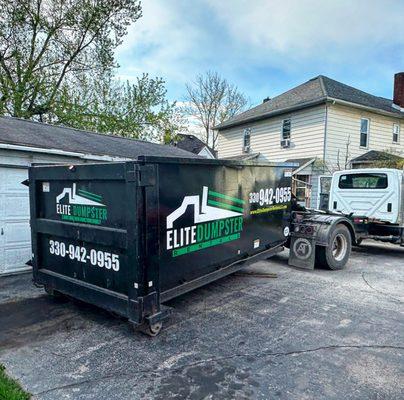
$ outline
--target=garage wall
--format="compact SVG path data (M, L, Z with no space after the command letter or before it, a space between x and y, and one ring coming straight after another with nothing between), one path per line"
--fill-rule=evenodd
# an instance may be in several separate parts
M28 178L28 167L33 163L73 163L83 162L84 160L78 158L36 153L0 149L0 275L21 272L30 268L24 264L31 258L30 230L29 223L29 197L28 188L20 183Z

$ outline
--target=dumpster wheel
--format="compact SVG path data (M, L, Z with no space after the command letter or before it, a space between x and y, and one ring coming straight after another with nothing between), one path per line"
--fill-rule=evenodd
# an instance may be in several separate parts
M44 289L48 296L49 296L53 299L59 302L66 302L69 300L68 297L61 293L55 290L51 287L45 284Z
M162 328L163 325L162 322L159 322L152 324L145 322L147 323L142 324L141 326L135 327L135 330L139 331L149 336L153 337L157 336L160 332Z

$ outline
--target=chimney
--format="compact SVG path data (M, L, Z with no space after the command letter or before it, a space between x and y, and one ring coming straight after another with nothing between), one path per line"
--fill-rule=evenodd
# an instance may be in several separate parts
M401 72L394 75L394 90L393 101L394 105L395 105L401 108L404 108L404 72Z

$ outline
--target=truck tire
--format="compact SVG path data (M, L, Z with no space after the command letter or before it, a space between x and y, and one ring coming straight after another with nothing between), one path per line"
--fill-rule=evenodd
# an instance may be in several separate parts
M333 230L330 235L329 245L325 247L323 246L317 246L316 251L316 264L324 268L335 270L340 270L344 268L350 256L352 243L351 235L346 225L338 224Z

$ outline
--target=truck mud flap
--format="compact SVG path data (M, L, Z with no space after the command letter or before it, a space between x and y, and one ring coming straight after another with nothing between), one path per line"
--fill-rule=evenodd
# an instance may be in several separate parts
M292 236L290 246L289 265L300 268L307 269L314 269L315 263L315 246L316 242L315 238L310 238L298 236Z

